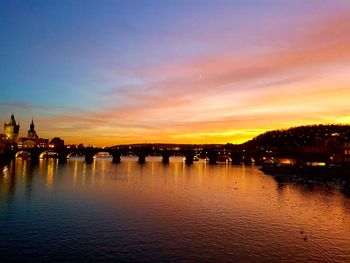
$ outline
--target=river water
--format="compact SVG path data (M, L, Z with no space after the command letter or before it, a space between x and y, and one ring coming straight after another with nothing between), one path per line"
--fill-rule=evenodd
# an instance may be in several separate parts
M212 166L201 161L189 166L183 163L182 158L172 158L169 164L163 165L159 157L147 158L145 165L141 165L133 158L125 158L117 165L108 160L95 160L93 164L86 165L83 160L69 160L67 164L60 164L55 160L43 160L33 167L28 160L18 159L3 170L0 176L0 262L15 261L50 262L199 262L350 262L350 198L344 195L335 187L318 186L310 187L292 184L278 184L272 176L265 175L254 166L220 164Z

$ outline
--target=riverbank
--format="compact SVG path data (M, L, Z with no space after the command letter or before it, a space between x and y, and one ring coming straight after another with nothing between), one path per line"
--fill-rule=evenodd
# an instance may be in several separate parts
M291 183L309 185L314 185L335 186L339 187L341 192L345 194L350 194L350 171L349 167L337 166L325 166L319 167L311 166L281 165L265 165L260 168L260 170L269 175L273 176L277 182L282 183Z

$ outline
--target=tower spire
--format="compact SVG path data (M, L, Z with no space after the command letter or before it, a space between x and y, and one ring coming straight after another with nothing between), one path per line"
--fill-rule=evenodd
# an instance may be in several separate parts
M32 117L32 121L30 125L30 131L34 131L34 127L35 127L33 120L33 119Z
M10 123L13 125L17 124L16 123L15 119L14 114L12 114L10 119Z

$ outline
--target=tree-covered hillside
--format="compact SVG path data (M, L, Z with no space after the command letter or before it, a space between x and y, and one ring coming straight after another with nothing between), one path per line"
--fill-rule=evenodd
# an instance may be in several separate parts
M297 147L313 145L321 144L328 138L336 137L338 141L350 140L350 125L332 125L317 125L303 126L295 127L284 130L275 130L266 132L260 135L245 143L244 142L244 146L249 148L258 146L279 148L284 147Z

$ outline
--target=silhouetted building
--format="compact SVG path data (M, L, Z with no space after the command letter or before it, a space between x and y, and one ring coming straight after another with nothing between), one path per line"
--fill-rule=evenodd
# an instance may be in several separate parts
M16 123L16 121L14 115L11 115L10 122L4 124L4 132L6 136L6 139L12 141L16 141L18 137L20 125Z
M329 151L328 147L324 145L313 145L311 146L306 146L302 147L302 151L306 153L328 153Z
M350 142L345 142L343 146L343 151L344 157L343 159L344 163L349 164L350 164Z
M34 128L35 128L35 126L33 122L33 118L32 121L30 125L30 129L28 131L27 138L29 139L38 140L39 138Z
M19 139L17 145L18 149L29 148L35 148L37 145L37 143L35 139L31 139L24 137L23 137Z
M38 141L38 147L43 148L48 148L49 146L49 139L47 139L39 138Z
M86 147L81 143L76 147L79 149L84 149Z
M35 126L33 120L32 121L30 125L30 129L28 130L27 137L23 137L18 140L17 146L19 149L28 148L37 148L35 147L44 148L48 148L49 146L49 140L47 139L43 139L38 136L35 130Z
M50 148L64 148L64 140L63 140L58 137L53 138L50 142L50 145L49 143Z

